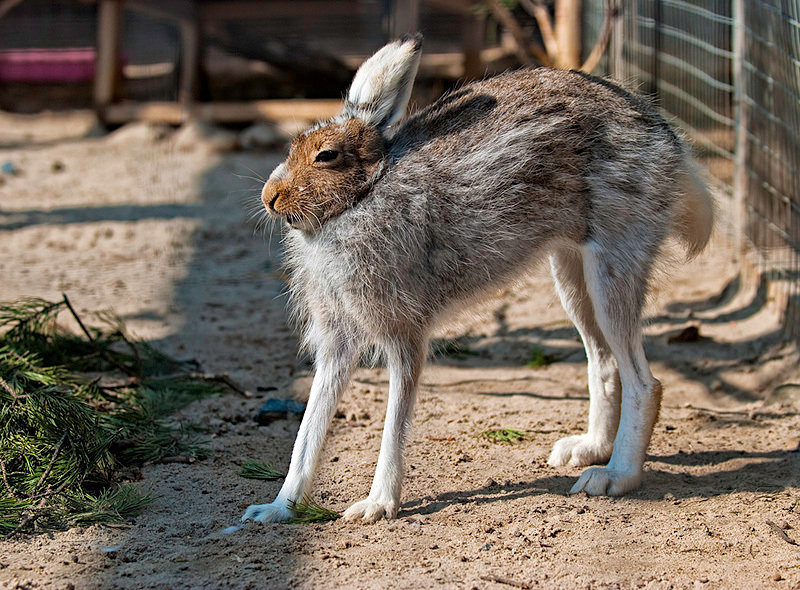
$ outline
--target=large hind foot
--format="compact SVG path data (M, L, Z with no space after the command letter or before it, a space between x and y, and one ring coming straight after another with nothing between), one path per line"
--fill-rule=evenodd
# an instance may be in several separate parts
M374 523L383 518L392 519L396 517L399 507L397 502L392 500L378 501L368 498L356 503L346 510L344 514L344 519L353 522L360 522L370 524Z
M548 460L548 464L552 466L560 466L569 465L575 467L607 463L613 451L613 443L600 442L586 434L570 436L560 439L554 446Z
M606 495L611 496L620 496L638 487L642 480L642 471L621 471L605 467L603 468L591 468L584 471L569 493L574 494L583 491L592 496Z

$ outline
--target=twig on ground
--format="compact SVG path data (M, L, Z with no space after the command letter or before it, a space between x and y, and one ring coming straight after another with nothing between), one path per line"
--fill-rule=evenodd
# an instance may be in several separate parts
M49 463L45 471L31 492L31 496L35 496L38 490L40 485L44 482L49 475L61 449L63 443L67 436L67 432L64 433L54 449L54 450Z
M86 327L72 305L67 295L62 293L64 303L67 307L83 332L91 344L97 347L101 355L111 364L123 372L132 377L139 378L140 376L137 372L114 359L110 354L96 343L95 339Z
M7 491L10 497L12 498L16 497L8 481L5 467L5 463L0 459L0 471L2 474L2 478Z
M222 383L228 387L233 391L245 397L250 398L254 396L251 392L233 380L226 373L216 374L193 372L188 373L182 373L153 377L149 377L145 380L149 383L161 381L166 381L178 379L185 379L207 381Z
M47 494L42 499L36 507L31 510L15 529L8 533L5 537L7 539L20 532L30 523L42 516L43 510L46 506L50 498L59 494L67 484L68 480L62 483L56 490L51 493L48 487Z
M196 462L197 458L193 456L187 455L177 455L175 456L170 456L164 457L157 461L157 463L163 463L167 464L172 463L191 464Z
M10 396L16 400L22 399L28 396L22 396L18 395L2 377L0 377L0 385Z
M783 540L789 544L797 546L798 542L790 538L784 530L776 524L770 520L766 520L766 524Z
M507 585L525 590L529 589L530 585L527 583L518 581L507 577L492 574L488 575L481 576L482 580L493 582L501 584Z

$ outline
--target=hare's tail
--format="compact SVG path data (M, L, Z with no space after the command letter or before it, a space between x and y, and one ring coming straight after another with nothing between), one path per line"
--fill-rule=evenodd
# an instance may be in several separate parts
M674 232L676 236L686 249L689 259L698 255L705 247L709 240L713 229L715 214L715 203L713 195L698 166L688 155L685 161L685 172L682 176L681 183L681 196L677 206L674 224Z

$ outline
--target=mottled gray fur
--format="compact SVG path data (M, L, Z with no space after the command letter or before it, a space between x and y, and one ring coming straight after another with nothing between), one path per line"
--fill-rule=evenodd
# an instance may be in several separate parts
M609 81L578 72L539 68L518 71L464 86L384 132L385 150L366 191L341 213L311 230L290 230L286 238L293 308L304 326L306 343L317 355L317 377L285 487L274 503L250 507L244 517L279 521L289 514L284 505L306 491L325 429L357 355L369 345L386 351L392 383L383 444L371 496L351 508L346 516L367 522L397 514L402 474L402 451L429 336L433 328L474 300L522 278L537 260L550 258L561 298L587 346L592 403L589 433L559 441L550 463L583 465L611 460L606 468L586 471L574 488L594 494L621 494L639 484L644 456L658 409L660 390L644 359L639 321L653 263L667 236L675 235L693 256L703 248L710 235L713 211L711 198L680 138L649 104ZM416 72L418 39L388 45L379 60ZM392 88L368 87L386 105L395 100L404 111L410 80ZM315 133L359 115L358 106L349 102L344 114L310 133ZM376 80L383 65L364 65L362 78ZM363 108L374 110L375 96Z

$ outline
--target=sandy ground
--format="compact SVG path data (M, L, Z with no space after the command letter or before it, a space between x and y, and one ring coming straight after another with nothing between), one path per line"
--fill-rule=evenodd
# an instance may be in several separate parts
M155 503L127 526L85 528L0 542L0 588L535 588L800 588L800 503L800 407L764 402L777 385L798 380L796 347L782 341L777 320L758 285L738 282L725 241L718 238L704 255L659 281L648 310L647 351L666 393L651 445L643 488L619 499L566 495L581 469L547 467L545 458L556 439L585 430L588 405L584 355L576 333L564 316L544 267L533 273L525 287L505 292L450 328L447 336L460 336L477 353L462 360L434 357L425 372L408 453L409 465L399 518L369 526L340 522L308 525L252 524L230 537L219 532L236 521L249 504L271 501L281 483L245 480L235 475L242 461L252 457L286 469L298 421L282 420L261 428L251 420L264 398L303 393L311 371L287 325L280 267L280 230L257 232L248 217L260 182L280 159L280 154L216 154L201 143L188 150L144 127L125 128L107 137L82 138L93 124L89 115L0 117L0 160L14 162L20 174L0 177L0 301L30 295L57 298L65 291L80 310L115 309L136 333L178 357L199 359L207 371L226 372L256 393L252 400L234 394L193 403L179 417L200 424L211 441L212 457L196 464L145 465L138 485L156 495ZM329 434L313 493L323 505L341 511L367 494L377 454L387 393L387 375L383 368L361 368L347 392ZM533 430L533 439L514 446L488 443L480 434L498 426ZM534 344L558 356L559 362L537 370L524 366ZM700 342L670 344L666 341L688 325L700 325Z

